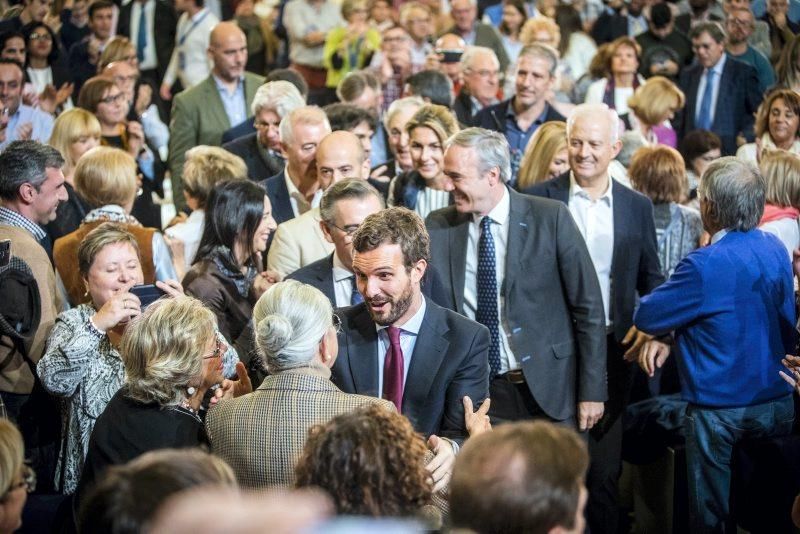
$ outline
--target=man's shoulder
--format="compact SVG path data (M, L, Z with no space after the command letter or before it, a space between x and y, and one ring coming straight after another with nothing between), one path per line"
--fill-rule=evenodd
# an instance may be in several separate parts
M236 138L222 145L222 148L237 155L247 154L251 152L255 147L254 143L257 139L257 132ZM268 177L265 182L270 179Z
M266 79L265 77L245 70L244 75L246 84L255 84L255 87L259 87L265 83Z
M440 306L430 299L426 299L426 304L428 308L426 315L426 320L434 321L438 318L446 324L449 330L460 333L459 335L473 337L484 331L488 336L488 329L483 325L472 320L461 314L449 309Z
M331 279L333 265L332 260L332 256L330 255L311 263L295 271L287 276L287 278L297 280L304 283L308 283L310 281L318 281L320 276L325 277L326 273L330 273Z
M459 215L454 205L452 205L430 212L424 221L429 231L438 229L451 227L456 225L458 221Z

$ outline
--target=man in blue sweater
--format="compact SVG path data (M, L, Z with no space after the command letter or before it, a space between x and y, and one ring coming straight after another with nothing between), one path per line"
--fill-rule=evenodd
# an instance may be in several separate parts
M782 356L793 351L796 333L792 268L785 249L776 237L756 229L765 205L765 182L754 166L728 156L712 163L704 175L699 191L701 213L705 229L712 235L711 245L688 254L668 281L643 298L634 319L637 329L659 336L674 330L683 398L689 402L685 423L687 461L692 532L729 532L730 461L733 445L744 437L780 436L790 433L794 416L791 388L779 376ZM639 364L650 374L665 361L667 353L642 351Z

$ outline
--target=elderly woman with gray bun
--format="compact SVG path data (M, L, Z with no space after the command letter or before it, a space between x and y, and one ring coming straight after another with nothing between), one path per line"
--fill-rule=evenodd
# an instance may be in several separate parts
M213 452L231 465L241 486L245 488L288 487L294 484L294 467L302 452L310 428L364 404L373 403L394 411L394 405L387 401L371 397L343 393L330 380L330 371L338 352L337 331L340 324L326 296L314 287L288 279L271 287L263 294L254 307L253 318L257 348L270 374L254 392L235 399L221 401L206 417L206 431Z

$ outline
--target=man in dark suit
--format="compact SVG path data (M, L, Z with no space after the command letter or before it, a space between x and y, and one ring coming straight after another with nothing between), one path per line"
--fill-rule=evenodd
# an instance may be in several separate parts
M429 239L421 217L405 208L391 208L368 216L353 236L353 268L364 303L338 311L342 320L342 332L339 337L339 354L332 371L332 381L345 392L381 397L393 401L400 411L409 418L416 431L428 436L435 434L458 440L467 438L462 399L466 396L481 404L488 395L488 370L487 353L490 337L486 328L452 311L442 308L422 295L420 284L428 265Z
M318 207L322 194L317 178L316 157L317 148L322 139L331 132L330 125L325 113L317 107L303 106L292 111L283 119L280 131L281 150L286 162L285 168L276 175L259 182L266 190L273 208L273 216L278 224L299 216L313 208Z
M510 169L507 144L501 134L478 128L470 128L459 133L451 140L445 155L444 166L455 201L453 206L431 213L427 220L433 250L432 265L442 277L448 296L447 306L487 326L492 336L489 350L491 407L489 414L495 423L532 418L544 418L584 430L592 427L602 415L606 398L605 367L605 332L600 291L588 251L567 209L559 203L520 195L505 186Z
M251 107L256 131L223 144L223 148L242 158L247 166L250 180L260 182L281 172L286 167L281 148L280 129L281 120L293 110L305 106L305 101L295 86L287 81L266 82L256 92Z
M173 52L178 16L171 3L164 0L134 0L121 7L119 16L117 33L130 39L137 52L137 57L142 78L155 88L159 88Z
M564 121L565 117L560 114L548 104L547 98L553 86L558 61L558 57L554 49L538 43L534 43L523 48L520 53L516 65L516 91L514 97L483 109L473 118L473 125L479 127L503 133L508 141L511 158L511 178L508 185L515 185L522 156L529 141L540 125L549 121Z
M734 155L737 148L736 136L743 135L748 142L754 141L754 116L762 99L757 74L755 69L728 56L725 51L726 35L720 24L713 22L695 24L689 35L697 62L681 72L679 84L686 97L686 105L679 119L678 130L682 136L695 129L711 130L721 138L723 155Z
M608 172L608 165L622 147L617 134L618 116L604 104L583 104L575 109L567 123L567 144L571 171L551 180L532 187L526 193L559 200L567 204L588 247L603 297L605 316L609 399L603 419L590 434L589 447L592 463L587 481L590 492L588 515L591 531L616 532L618 520L617 487L621 467L622 426L620 417L627 403L633 368L624 362L625 350L622 346L634 340L628 351L628 357L637 355L639 349L646 350L664 345L637 331L633 326L633 313L638 295L646 295L663 282L658 257L652 205L649 199L612 180Z
M491 25L478 21L478 8L476 0L453 0L450 4L450 14L455 24L441 34L454 34L462 37L468 46L487 47L494 51L500 64L500 72L504 73L509 65L510 61L499 32Z
M503 72L496 55L490 48L473 46L467 49L461 57L461 70L464 83L454 101L452 108L461 126L465 128L472 125L475 117L481 110L498 102L498 95L500 79Z

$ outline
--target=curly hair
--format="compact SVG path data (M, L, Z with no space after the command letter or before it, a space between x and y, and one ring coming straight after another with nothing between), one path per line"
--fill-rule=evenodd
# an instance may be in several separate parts
M402 250L405 268L409 271L421 260L429 261L430 255L430 239L422 218L414 212L403 207L392 207L370 215L366 218L353 235L352 241L354 250L360 253L368 252L376 249L383 244L399 244Z
M327 423L312 428L302 456L295 469L297 487L317 486L330 494L340 515L389 516L419 516L424 506L432 503L432 484L425 466L426 446L405 417L376 404L370 404L336 417Z

